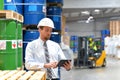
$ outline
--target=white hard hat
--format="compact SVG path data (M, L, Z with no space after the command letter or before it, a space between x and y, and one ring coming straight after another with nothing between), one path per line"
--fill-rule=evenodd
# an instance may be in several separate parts
M37 26L38 29L40 26L45 26L49 27L54 28L54 24L52 20L49 18L44 18L40 20Z

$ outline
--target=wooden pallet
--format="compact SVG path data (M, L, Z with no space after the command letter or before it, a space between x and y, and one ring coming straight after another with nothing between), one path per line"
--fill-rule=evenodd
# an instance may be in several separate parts
M33 25L35 24L31 25L33 24L29 25L23 25L23 30L38 30L37 25Z
M29 71L27 72L23 70L6 70L4 71L0 71L0 80L46 80L46 72L44 71Z
M47 3L47 6L54 6L61 7L62 9L63 4L59 3Z
M0 10L0 19L3 19L1 18L6 19L11 19L16 20L23 23L23 16L20 14L11 10Z
M17 19L17 15L19 15L15 12L10 10L0 10L0 18L11 19L16 20Z
M20 14L18 14L18 18L17 18L19 22L23 23L24 20L22 15Z

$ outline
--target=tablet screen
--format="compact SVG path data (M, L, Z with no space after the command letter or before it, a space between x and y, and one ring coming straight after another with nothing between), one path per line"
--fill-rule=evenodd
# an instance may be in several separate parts
M64 63L72 60L60 60L58 64L59 67L63 66Z

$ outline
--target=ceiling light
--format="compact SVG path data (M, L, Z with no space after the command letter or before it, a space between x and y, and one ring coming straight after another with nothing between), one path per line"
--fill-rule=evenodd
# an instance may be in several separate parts
M99 9L95 9L94 12L99 13L101 11Z
M85 15L89 15L91 13L88 11L82 11L81 14Z

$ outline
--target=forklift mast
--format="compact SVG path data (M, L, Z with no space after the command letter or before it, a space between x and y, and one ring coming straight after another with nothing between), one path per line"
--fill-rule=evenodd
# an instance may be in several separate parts
M89 41L88 43L88 37L79 37L78 40L78 52L77 61L77 65L78 67L83 66L87 66L88 64L88 56L89 58L88 53L88 48L89 44L88 46Z

